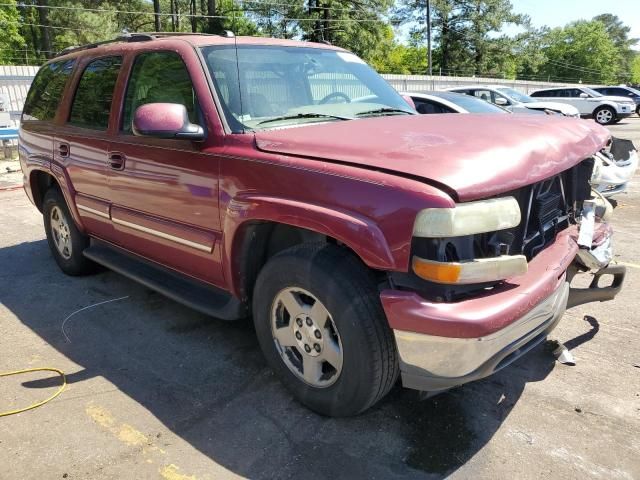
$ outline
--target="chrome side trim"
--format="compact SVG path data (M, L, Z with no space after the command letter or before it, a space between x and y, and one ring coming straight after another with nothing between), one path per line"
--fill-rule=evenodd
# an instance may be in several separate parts
M204 252L211 253L212 248L209 246L194 242L159 231L142 226L137 224L114 218L112 218L113 223L146 233L151 235L196 249Z
M512 344L534 337L546 329L553 328L566 309L569 292L569 282L563 282L558 289L512 324L492 334L477 338L450 338L397 330L393 330L398 350L403 384L407 388L432 391L448 388L489 375L492 371L480 372L485 365L493 360L499 361L499 356Z
M109 214L100 211L80 204L75 203L78 209L95 215L100 217L109 219L110 218Z

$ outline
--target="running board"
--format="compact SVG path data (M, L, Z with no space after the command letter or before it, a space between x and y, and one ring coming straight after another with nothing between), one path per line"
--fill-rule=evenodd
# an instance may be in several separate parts
M207 285L151 262L140 258L111 245L92 239L92 243L83 253L85 257L105 267L129 278L176 301L207 315L225 320L235 320L247 317L248 313L246 306L239 300L227 292L212 286Z

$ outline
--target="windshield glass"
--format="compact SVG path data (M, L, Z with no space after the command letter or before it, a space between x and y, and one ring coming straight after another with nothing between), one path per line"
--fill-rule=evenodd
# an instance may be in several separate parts
M594 97L599 97L603 96L602 94L588 87L581 87L581 90L590 95Z
M499 91L513 100L517 102L524 103L530 103L535 102L535 99L516 90L511 88L505 87L497 88L498 92Z
M341 121L383 115L403 115L416 113L393 88L362 60L353 54L329 49L297 47L241 45L237 47L205 46L202 51L227 120L233 133L247 131L332 121Z
M483 100L481 100L471 96L463 94L439 92L434 92L430 94L453 103L461 107L469 113L508 113L508 111L500 107Z

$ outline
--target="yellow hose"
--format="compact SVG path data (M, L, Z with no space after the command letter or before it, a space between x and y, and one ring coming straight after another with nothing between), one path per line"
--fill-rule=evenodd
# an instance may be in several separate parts
M24 408L4 412L0 412L0 417L16 414L40 407L58 396L66 388L66 377L63 371L55 368L34 368L30 369L27 369L15 371L0 373L0 377L3 377L40 371L49 371L57 373L62 377L62 384L56 392L48 398L40 402L36 403Z

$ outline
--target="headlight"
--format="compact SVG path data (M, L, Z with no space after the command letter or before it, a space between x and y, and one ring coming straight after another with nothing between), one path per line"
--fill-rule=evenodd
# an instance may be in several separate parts
M519 226L521 219L521 214L519 205L516 199L512 197L499 198L458 204L453 208L429 208L419 212L415 221L413 235L418 237L441 238L462 236L501 230Z
M494 258L480 259L464 262L438 262L414 256L412 260L412 267L415 274L425 280L437 283L448 284L473 284L491 282L527 273L528 267L526 257L522 255L508 256L507 255Z

